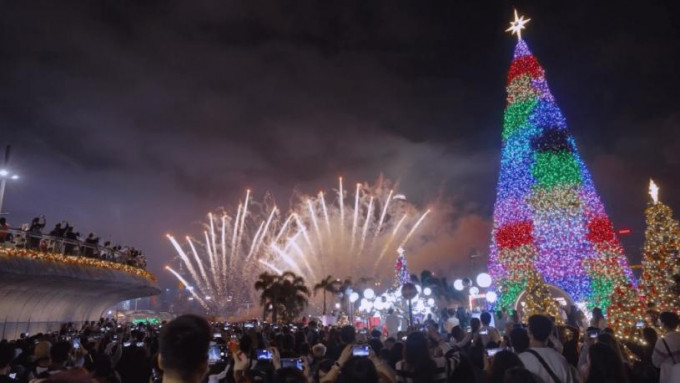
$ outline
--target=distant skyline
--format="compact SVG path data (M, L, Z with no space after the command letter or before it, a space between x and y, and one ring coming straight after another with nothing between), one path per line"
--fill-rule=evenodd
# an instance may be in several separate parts
M162 288L176 283L162 268L176 255L164 234L197 235L208 211L237 204L249 187L257 199L269 191L285 207L295 188L308 193L335 186L338 175L351 183L375 180L381 175L400 182L400 190L419 207L437 198L452 207L442 236L418 254L408 254L412 270L427 268L454 276L473 250L487 254L499 164L506 76L516 38L506 32L514 7L532 20L521 34L545 68L547 79L616 228L632 228L633 234L621 239L632 263L639 262L649 177L660 185L660 198L680 215L680 10L677 2L542 3L493 1L465 3L350 0L318 6L316 2L227 1L209 0L188 2L68 1L3 2L0 17L0 147L12 145L11 168L22 176L8 185L3 206L13 227L45 213L48 227L67 219L83 236L96 231L103 239L143 249Z

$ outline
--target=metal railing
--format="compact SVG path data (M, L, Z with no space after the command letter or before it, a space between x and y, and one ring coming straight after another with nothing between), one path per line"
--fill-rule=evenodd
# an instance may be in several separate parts
M0 229L0 248L11 248L24 249L51 253L63 255L80 256L110 261L144 269L145 267L145 257L140 253L136 256L132 256L130 249L113 250L113 248L62 237L58 237L16 229Z

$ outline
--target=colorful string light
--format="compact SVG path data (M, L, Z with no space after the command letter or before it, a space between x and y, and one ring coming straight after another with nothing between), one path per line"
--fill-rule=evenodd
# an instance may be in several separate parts
M587 302L590 307L599 307L605 310L614 302L619 309L625 306L619 299L630 299L630 305L635 306L636 296L624 292L632 275L611 223L605 212L588 171L567 128L566 120L549 90L544 70L524 41L520 40L517 44L507 78L507 99L502 136L503 142L500 173L495 207L489 270L495 280L499 293L498 305L511 308L530 280L533 291L544 281L565 290L575 301Z
M156 277L146 270L120 263L93 258L89 258L81 256L72 256L32 250L15 248L8 248L6 249L0 249L0 256L14 257L18 257L42 261L58 263L68 265L95 267L97 268L124 272L145 278L156 283Z
M408 264L402 248L398 248L398 256L395 265L395 279L394 286L398 287L410 282L411 278L410 273L408 268Z
M658 311L672 311L677 312L680 308L680 298L675 290L674 276L680 273L680 264L677 256L680 251L680 226L677 220L673 219L673 213L670 207L659 201L658 196L659 189L651 180L650 185L651 200L645 211L647 228L645 234L644 253L642 263L643 271L640 283L640 290L647 305Z

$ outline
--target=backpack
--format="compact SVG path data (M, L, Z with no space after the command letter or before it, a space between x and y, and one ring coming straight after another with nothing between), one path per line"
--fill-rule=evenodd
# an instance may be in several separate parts
M671 356L672 362L666 361L660 365L660 383L671 383L680 382L680 362L675 360L672 352L665 339L661 338L662 341L669 355Z

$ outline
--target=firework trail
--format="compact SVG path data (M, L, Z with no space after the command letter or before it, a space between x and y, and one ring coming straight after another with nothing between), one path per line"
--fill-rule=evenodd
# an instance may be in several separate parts
M190 293L206 310L216 313L232 312L247 303L256 303L252 286L258 274L263 271L279 273L289 270L303 276L310 286L329 274L339 278L364 276L369 277L390 277L398 247L408 247L408 242L429 213L420 211L394 190L390 182L381 178L374 185L356 184L352 191L346 189L340 177L338 188L312 196L297 193L289 211L285 214L275 205L271 196L266 195L263 202L255 202L248 190L243 202L233 211L226 210L209 214L200 240L188 236L182 244L172 236L167 236L177 252L181 267L186 273L166 267L183 285L191 286Z

